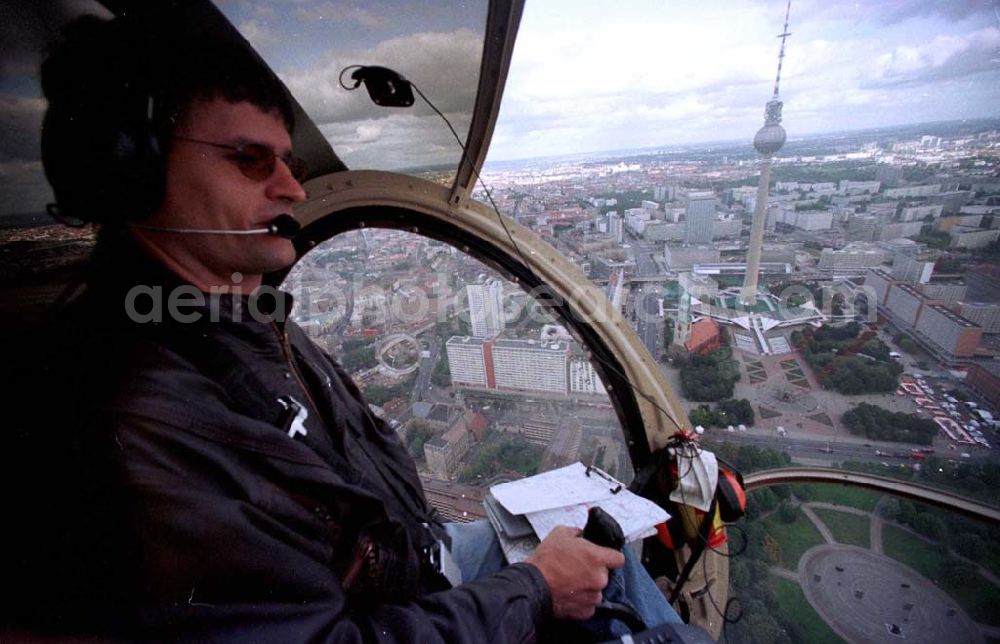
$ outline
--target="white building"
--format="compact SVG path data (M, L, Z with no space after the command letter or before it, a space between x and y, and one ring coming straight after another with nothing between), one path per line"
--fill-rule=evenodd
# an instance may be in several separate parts
M743 225L741 220L735 219L726 219L724 220L714 220L712 228L712 234L713 238L718 238L739 237L741 233Z
M601 380L590 362L584 359L572 359L569 364L570 393L575 394L593 394L606 395L606 390Z
M895 199L927 197L935 195L941 192L941 184L923 185L888 189L884 192L884 196Z
M664 260L670 270L679 272L690 271L694 264L719 263L721 255L721 251L711 246L692 247L678 246L665 246L664 251Z
M836 250L829 248L824 248L821 252L817 267L820 273L832 276L857 276L864 275L868 268L879 267L884 260L885 256L882 250L865 245L855 244L849 244L844 249Z
M625 209L624 216L625 226L632 232L637 235L643 235L646 224L651 221L652 217L649 211L641 208Z
M484 338L494 337L505 329L503 305L503 285L499 280L491 279L484 284L467 285L467 290L472 336Z
M877 194L882 184L878 181L860 181L840 180L838 187L838 191L842 194L846 195L859 194Z
M563 341L549 342L540 342L532 340L498 339L492 343L492 364L496 388L521 391L537 391L566 394L569 389L567 370L569 351L568 343Z
M948 247L966 248L973 249L986 247L1000 238L1000 230L994 229L989 230L977 229L971 229L961 230L956 226L951 231L951 239Z
M807 211L797 213L796 220L796 227L806 231L828 230L832 228L833 222L833 212L829 210L823 210L821 211Z
M452 384L485 387L491 386L487 368L487 361L485 352L487 348L483 339L465 336L456 336L449 339L446 344L446 351Z
M624 230L622 218L616 213L609 213L608 215L607 224L608 232L616 242L620 244L623 243L623 234Z
M924 205L905 207L901 210L900 217L900 221L906 222L915 221L921 221L929 216L934 219L941 217L943 208L943 204L935 204L931 205Z

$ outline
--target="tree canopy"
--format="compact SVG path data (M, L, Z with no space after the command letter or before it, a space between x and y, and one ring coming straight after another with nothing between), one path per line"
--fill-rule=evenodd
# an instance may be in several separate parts
M880 407L866 403L862 403L844 413L842 421L852 433L864 436L873 440L905 442L929 445L938 432L938 426L931 420L916 415L890 411Z
M713 402L733 397L734 383L740 379L739 367L731 358L731 350L724 347L704 356L693 355L677 362L680 369L682 392L687 399L702 402Z
M817 329L808 328L793 333L791 337L793 344L801 350L807 362L822 385L846 395L890 392L896 389L903 366L889 356L890 348L871 331L861 334L862 326L857 322L852 322L841 327L823 326Z

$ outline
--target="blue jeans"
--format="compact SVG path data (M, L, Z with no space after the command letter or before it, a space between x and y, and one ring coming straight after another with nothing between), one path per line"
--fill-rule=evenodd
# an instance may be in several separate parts
M682 623L681 619L673 609L630 549L625 548L625 567L611 571L608 585L604 591L604 599L631 606L645 622L648 628L665 623ZM452 540L451 552L455 562L462 572L463 581L469 581L498 572L506 563L500 544L489 521L484 519L469 523L448 523L445 528ZM620 621L614 620L611 625L595 625L600 631L607 627L612 637L628 634L629 630Z

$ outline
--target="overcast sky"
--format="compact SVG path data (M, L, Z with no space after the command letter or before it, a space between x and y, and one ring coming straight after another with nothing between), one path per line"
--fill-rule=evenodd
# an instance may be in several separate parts
M527 0L489 160L509 160L562 154L722 140L751 140L763 121L763 107L772 92L785 0ZM448 116L464 139L475 96L486 15L486 2L452 0L218 0L221 9L278 72L350 168L396 169L458 161L460 153L445 125L422 101L406 110L373 106L363 89L348 92L337 83L340 70L353 63L393 67L415 83ZM808 134L930 121L1000 116L1000 0L794 0L781 89L786 129L790 138ZM44 107L34 74L38 61L18 51L28 52L49 27L26 28L53 22L53 15L95 4L92 0L65 0L51 5L25 0L6 0L0 7L0 35L5 43L0 78L0 212L36 211L43 198L37 135ZM39 17L23 22L34 11Z
M527 0L490 157L493 161L569 153L744 138L749 142L763 121L763 106L772 92L785 0L734 1L608 0ZM374 107L362 92L348 93L337 86L337 72L349 63L365 62L393 67L418 84L464 135L474 98L486 7L476 2L321 2L298 0L274 3L233 0L221 4L245 34L261 48L351 167L395 168L458 159L446 127L423 105L404 111ZM1000 18L997 0L884 0L878 1L794 0L781 90L788 136L927 121L1000 116ZM288 58L286 51L303 49L309 43L307 57Z

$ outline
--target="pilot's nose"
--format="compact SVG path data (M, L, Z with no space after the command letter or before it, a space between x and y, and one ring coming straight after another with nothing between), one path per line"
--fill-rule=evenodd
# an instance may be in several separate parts
M268 195L271 199L278 200L285 200L293 202L299 202L304 201L306 197L306 193L299 181L295 179L288 165L282 160L277 161L274 172L269 179L268 190Z

